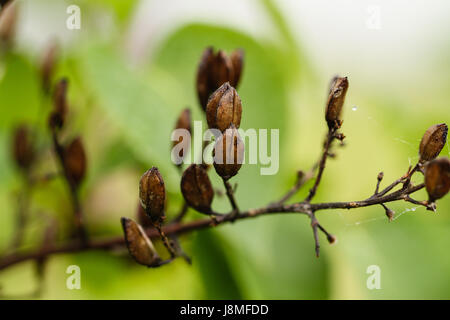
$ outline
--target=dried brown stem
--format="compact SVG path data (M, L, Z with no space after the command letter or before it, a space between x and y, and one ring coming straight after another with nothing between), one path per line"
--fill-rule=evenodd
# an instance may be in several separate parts
M406 196L424 188L424 184L420 184L415 186L411 186L380 197L358 201L318 203L314 204L305 201L293 204L271 205L264 207L241 212L234 216L232 212L225 215L220 215L216 217L216 224L218 225L236 220L251 218L272 214L293 213L305 214L309 216L314 213L320 210L331 209L352 209L375 205L400 200L405 200ZM61 245L53 245L41 250L34 251L20 254L16 253L5 256L0 259L0 270L28 260L36 260L50 255L77 252L88 250L108 250L125 246L125 239L121 236L105 239L93 239L84 245L78 241L73 240ZM177 222L169 224L161 229L166 236L177 235L214 226L210 218L206 218L186 223ZM145 230L150 238L155 239L160 238L160 234L156 228ZM328 236L328 234L317 222L316 226Z
M312 188L311 188L307 197L304 201L309 202L312 200L316 193L318 187L321 181L322 176L326 166L326 161L329 155L329 150L331 145L333 141L336 136L335 135L336 131L334 129L330 129L332 130L329 130L326 138L321 158L319 162L319 168L317 176L314 184Z
M230 183L225 179L223 179L223 182L226 189L226 193L232 207L232 211L231 216L233 222L235 219L239 214L239 209L237 205L236 201L234 197L234 192L232 187Z

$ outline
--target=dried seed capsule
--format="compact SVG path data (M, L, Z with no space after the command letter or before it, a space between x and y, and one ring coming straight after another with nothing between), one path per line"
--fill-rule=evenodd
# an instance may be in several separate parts
M326 119L328 126L330 130L339 128L343 120L340 119L345 98L348 87L348 82L347 77L338 77L332 82L326 107Z
M182 176L181 181L181 191L186 202L190 206L200 212L207 214L211 212L211 205L214 195L214 191L206 170L204 169L200 165L192 164L185 170Z
M138 223L144 228L147 228L152 226L152 222L150 218L147 215L141 204L140 205L140 201L137 206L137 219Z
M224 83L230 81L234 79L234 73L233 66L232 62L225 52L220 49L214 58L213 62L210 76L210 80L212 83L211 89L213 91L219 87Z
M18 12L18 8L17 1L14 2L6 3L2 7L0 11L0 41L8 45L10 44L15 32L17 23Z
M146 172L145 172L141 178L139 188L139 194L140 202L146 213L151 219L154 223L163 221L164 217L165 193L165 189L164 182L157 168L153 167Z
M206 115L208 125L210 129L218 129L222 132L226 130L232 123L237 128L239 128L242 114L242 105L241 100L235 89L227 82L226 82L212 94L207 104Z
M190 109L186 108L181 113L178 119L176 124L175 129L184 129L190 132L191 134L191 116ZM182 136L180 136L178 141L174 141L173 144L173 148L174 148L181 143L179 153L177 156L182 160L185 155L183 150L188 150L190 147L190 139L186 139ZM181 162L178 164L181 165Z
M59 80L55 87L53 97L53 112L50 114L49 123L50 128L61 128L64 124L68 108L67 101L67 96L66 98L68 82L66 78Z
M220 50L215 55L213 48L209 47L204 51L198 68L197 77L197 92L200 103L204 111L206 111L207 102L210 95L225 82L230 82L235 87L237 86L240 78L243 66L243 50L237 50L232 53L231 57L228 57L226 53Z
M66 148L65 147L63 161L64 159L64 169L67 176L71 181L73 183L77 186L81 183L86 173L87 161L84 147L80 137L76 137Z
M35 152L34 147L32 143L32 138L31 134L29 130L26 126L22 125L17 128L14 133L12 147L13 145L13 156L16 163L20 168L24 169L28 169L31 165L34 160L35 156Z
M449 192L450 188L450 160L447 158L439 158L429 162L425 168L425 185L429 198L430 203L443 197Z
M243 162L244 158L244 144L238 133L237 129L232 124L217 140L213 152L214 162L214 166L217 173L220 176L224 179L227 180L237 174Z
M161 262L161 260L151 241L140 225L134 221L130 219L126 218L121 218L122 227L124 231L124 234L127 247L130 254L135 260L138 263L149 267L156 266Z
M434 125L427 129L427 130L423 136L419 148L420 162L423 163L435 159L439 154L446 143L448 129L447 124L443 123L441 124Z
M233 51L230 57L233 67L234 77L232 81L230 81L230 83L233 87L237 88L237 87L239 83L242 72L244 59L244 52L242 49L238 49L234 51Z
M212 63L214 57L213 48L209 47L204 51L198 68L197 77L197 92L200 103L204 111L206 111L206 107L209 95L210 95L210 83L209 76Z
M52 43L47 49L45 53L44 54L41 65L41 74L42 84L44 92L48 93L50 90L51 84L51 80L53 73L54 70L56 57L57 49L56 43Z

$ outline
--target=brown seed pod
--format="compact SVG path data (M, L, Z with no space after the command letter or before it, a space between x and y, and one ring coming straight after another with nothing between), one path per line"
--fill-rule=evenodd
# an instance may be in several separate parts
M419 148L419 154L421 163L435 159L439 154L445 145L446 143L448 129L447 124L443 123L434 125L427 129L421 140Z
M139 196L140 202L146 213L151 219L155 223L161 223L164 219L165 193L165 187L164 182L157 168L153 167L145 172L141 178L139 188Z
M337 77L332 81L331 85L326 107L326 119L328 126L330 130L337 129L341 126L342 120L340 119L345 98L348 87L348 82L347 77Z
M242 114L242 105L241 100L235 89L227 82L226 82L213 93L208 101L206 112L207 123L210 129L217 129L223 132L233 124L237 128L239 128Z
M17 1L13 2L6 2L2 7L0 11L0 41L8 45L10 44L14 36L16 30L18 13L18 8Z
M200 212L207 214L211 213L211 205L214 195L214 191L206 170L200 165L192 164L185 170L182 176L181 181L181 191L185 200L189 206Z
M210 76L209 76L212 63L214 56L213 49L214 48L210 47L204 50L198 69L197 76L197 92L200 103L204 111L206 111L206 107L209 96L211 92L210 85Z
M53 73L55 65L56 58L57 52L57 47L56 43L52 43L46 50L44 54L42 59L40 72L41 74L41 79L44 92L49 92L51 87L51 80Z
M244 144L238 133L237 129L232 124L217 140L213 152L214 162L214 166L217 173L220 176L224 179L227 180L237 174L243 162L244 158Z
M431 203L445 196L449 192L450 188L450 159L442 157L431 161L426 165L425 170L425 185L427 192L429 196L429 202Z
M138 263L149 267L156 266L162 261L158 254L151 241L147 235L139 224L132 220L127 218L121 218L121 221L127 247L130 254L135 260Z
M178 119L176 124L175 129L184 129L190 132L191 134L191 113L189 108L185 108L181 113ZM182 159L185 155L183 150L185 150L189 149L190 145L190 140L188 139L187 138L184 142L184 137L180 136L179 140L173 142L173 147L176 147L179 143L183 147L179 152L178 156Z
M49 120L49 124L50 128L61 128L64 124L68 108L67 99L66 94L67 96L67 89L68 83L67 79L63 78L64 79L59 80L55 86L53 97L53 111L50 115Z
M233 87L237 88L237 87L239 83L242 72L244 60L244 52L242 49L238 49L233 51L230 57L233 66L234 76L233 80L229 82Z
M140 202L138 202L137 209L137 220L140 225L144 228L148 228L153 226L152 223L151 219L148 217Z
M83 144L80 137L76 137L64 150L64 154L63 158L64 162L64 169L67 176L76 186L79 186L83 179L86 173L87 163L85 151Z
M197 92L200 103L204 111L206 111L207 102L210 95L225 82L230 82L235 87L237 87L242 72L243 64L243 50L237 50L232 53L231 57L228 57L226 53L220 50L215 55L212 47L208 47L203 53L198 69L197 76Z
M35 158L35 151L34 147L32 143L32 138L31 134L29 130L25 125L20 125L15 131L13 136L12 149L13 157L17 165L21 168L26 170L31 166Z

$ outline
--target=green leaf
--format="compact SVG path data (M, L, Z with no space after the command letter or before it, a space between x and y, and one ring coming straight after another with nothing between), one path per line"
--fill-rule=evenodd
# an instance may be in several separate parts
M226 241L221 239L214 231L200 231L196 236L193 246L193 252L195 252L195 257L193 257L193 263L198 266L205 290L205 299L242 299L238 283L230 267L230 263L225 251L230 249L225 243Z
M26 58L18 54L10 53L5 56L2 62L0 73L4 72L3 77L0 74L0 108L1 112L0 123L0 128L9 128L20 122L24 122L34 120L38 114L39 102L41 101L39 92L40 88L36 72L34 68Z

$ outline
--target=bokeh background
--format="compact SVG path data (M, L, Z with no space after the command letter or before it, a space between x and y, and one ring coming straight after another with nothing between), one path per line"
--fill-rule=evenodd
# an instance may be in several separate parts
M281 196L295 181L295 171L308 169L318 156L326 129L324 107L329 80L336 74L349 76L350 87L346 99L343 131L347 137L345 147L338 150L338 158L330 161L315 201L362 200L373 193L378 172L385 171L385 183L395 180L417 161L418 144L424 131L435 123L449 122L450 80L450 6L444 1L257 1L224 1L18 0L19 11L13 48L0 56L0 252L6 253L14 231L17 194L24 184L10 157L11 130L19 123L36 124L45 160L41 172L55 170L45 123L50 106L42 102L39 67L43 54L52 41L60 47L55 77L69 77L70 121L68 136L81 135L86 146L89 163L88 175L82 189L82 199L90 234L98 238L121 234L120 216L135 217L139 177L151 166L157 166L165 178L169 199L167 216L176 215L182 201L179 191L179 175L170 161L170 134L178 113L188 105L197 121L203 118L195 92L196 69L203 49L209 45L229 51L242 47L246 53L244 72L238 92L243 100L242 128L276 128L280 130L280 170L275 176L260 176L258 166L245 165L232 181L238 183L237 198L241 208L257 207ZM397 218L389 224L381 206L348 211L343 210L321 211L317 217L340 241L331 247L321 235L322 255L316 260L309 220L302 214L264 217L191 234L181 238L183 246L194 259L191 267L181 260L155 270L136 265L123 250L110 253L98 251L53 256L48 260L40 298L47 299L425 299L450 299L450 200L448 196L439 202L436 215L408 203L390 204ZM22 252L38 248L49 221L57 220L58 230L57 242L63 242L70 228L71 215L69 197L63 181L57 179L34 190ZM33 262L26 262L0 272L1 298L28 297L38 285ZM81 7L81 30L66 29L67 7L72 4ZM381 268L381 290L370 290L366 287L367 267L376 264ZM81 267L81 290L68 290L66 268L74 264ZM216 197L213 204L218 211L229 210L227 199ZM305 198L309 184L293 200ZM449 156L450 150L447 144L440 156ZM189 219L200 218L199 214L189 211ZM220 181L210 172L213 182L220 188ZM425 192L420 192L415 198L425 199Z

